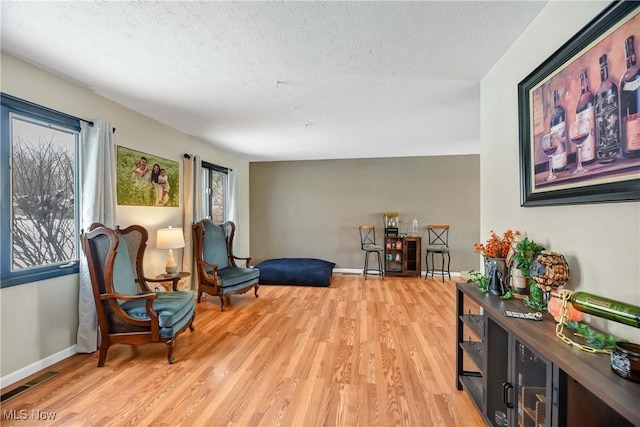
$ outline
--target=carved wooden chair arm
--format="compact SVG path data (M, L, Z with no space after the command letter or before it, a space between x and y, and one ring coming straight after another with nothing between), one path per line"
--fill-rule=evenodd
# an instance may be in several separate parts
M209 263L203 260L199 260L198 263L202 268L204 271L204 268L209 267L210 267L213 269L213 273L217 273L218 267L218 265L217 264Z
M209 263L203 260L198 260L199 270L202 275L202 278L217 286L218 282L218 273L217 275L218 266L217 264ZM208 267L212 268L212 272L209 272L205 269Z
M177 276L170 276L172 277L160 278L145 278L144 280L145 282L156 283L172 282L172 290L174 291L178 291L178 282L180 281L181 277ZM151 292L151 289L148 290Z
M127 295L116 293L109 293L101 294L100 297L103 300L108 300L112 309L124 321L131 324L141 326L151 326L153 334L158 328L158 315L153 309L153 300L157 298L157 294L153 292L135 295ZM132 317L125 311L120 306L116 300L139 300L144 299L146 302L145 309L150 320L143 320Z
M233 255L232 254L232 258L235 260L243 260L247 263L246 264L247 269L250 265L251 259L253 258L249 257L240 257Z
M170 281L176 278L180 278L176 276L169 276L165 278L146 278L145 276L144 280L149 282L158 283Z
M157 294L153 293L147 293L135 295L127 295L116 293L106 293L99 295L102 300L116 299L128 301L129 300L134 300L145 299L152 300L157 298Z

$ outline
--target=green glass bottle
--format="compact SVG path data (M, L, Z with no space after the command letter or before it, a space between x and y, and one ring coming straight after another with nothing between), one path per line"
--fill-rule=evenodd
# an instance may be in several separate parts
M585 292L576 292L571 295L569 300L576 309L584 313L621 323L640 328L640 307L606 298Z

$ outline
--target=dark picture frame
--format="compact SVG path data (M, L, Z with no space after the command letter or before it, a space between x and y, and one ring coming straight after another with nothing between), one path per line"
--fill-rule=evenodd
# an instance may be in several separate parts
M619 85L627 70L626 49L630 37L640 64L640 2L613 2L550 57L518 84L518 91L521 206L535 206L627 201L640 200L640 157L631 157L640 154L630 149L628 134L620 124L624 120L625 126L637 117L628 112L624 114L620 105L621 91ZM607 68L609 80L617 87L617 109L611 114L605 107L614 105L614 97L600 96L602 65ZM578 144L572 143L584 128L589 129L581 136L588 135L578 150ZM585 103L584 85L593 95L592 104ZM587 159L586 172L578 167L578 157ZM545 154L542 145L552 140L554 147ZM556 107L564 108L564 119L559 121L563 114ZM614 135L617 128L617 147ZM555 154L547 154L555 148ZM553 172L549 180L549 168Z

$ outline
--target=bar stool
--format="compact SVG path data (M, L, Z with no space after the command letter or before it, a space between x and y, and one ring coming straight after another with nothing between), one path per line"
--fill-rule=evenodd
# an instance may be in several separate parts
M447 268L446 272L451 280L450 271L450 253L448 243L449 225L427 225L426 227L428 234L428 243L426 247L426 266L425 281L430 271L432 279L435 271L435 263L434 258L435 254L440 254L442 258L442 267L440 271L442 276L442 280L444 283L445 269L444 271L445 255L447 258ZM431 270L429 267L429 255L431 255Z
M365 257L363 274L366 281L368 274L380 275L384 280L384 272L382 259L384 250L383 247L376 244L375 231L375 225L358 225L361 242L361 250L365 251ZM377 254L378 268L369 268L369 255L373 253Z

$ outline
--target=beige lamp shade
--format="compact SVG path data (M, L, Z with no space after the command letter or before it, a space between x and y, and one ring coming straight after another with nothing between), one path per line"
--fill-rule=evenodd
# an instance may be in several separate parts
M178 228L168 227L170 228L158 229L157 232L157 236L156 247L159 249L169 249L167 263L165 267L167 274L177 274L177 264L176 264L172 249L177 248L183 248L185 244L182 228Z

